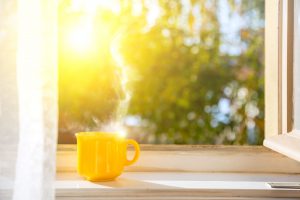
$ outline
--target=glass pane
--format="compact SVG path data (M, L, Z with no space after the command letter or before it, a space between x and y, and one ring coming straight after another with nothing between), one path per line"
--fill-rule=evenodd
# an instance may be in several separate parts
M299 130L300 128L300 80L300 56L299 58L300 52L300 2L298 1L294 1L295 5L295 9L294 24L295 24L294 29L294 128Z
M79 131L98 130L115 130L114 126L122 127L130 138L134 138L142 143L201 144L262 144L264 131L264 0L245 1L223 0L120 0L108 1L60 0L59 12L59 98L60 114L59 143L75 142L74 133Z

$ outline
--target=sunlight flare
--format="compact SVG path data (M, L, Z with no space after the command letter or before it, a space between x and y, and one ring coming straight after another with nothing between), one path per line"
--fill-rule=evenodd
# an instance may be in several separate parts
M68 39L69 39L69 44L71 47L73 49L80 52L84 52L89 50L92 46L93 43L92 38L92 32L91 28L87 28L84 26L79 26L70 31Z
M119 136L125 138L127 136L127 132L123 129L118 132Z

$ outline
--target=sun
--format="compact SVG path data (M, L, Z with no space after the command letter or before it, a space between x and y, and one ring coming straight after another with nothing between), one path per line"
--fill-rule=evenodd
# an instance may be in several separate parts
M78 52L84 52L88 51L92 48L93 44L93 37L92 30L91 30L85 26L82 26L78 25L78 26L71 29L67 37L69 45L72 49Z
M120 12L120 2L117 0L72 0L71 10L75 12L82 13L81 19L73 26L68 28L66 33L65 44L71 49L76 52L83 53L91 52L90 51L95 48L95 42L96 40L94 36L95 28L96 28L94 22L96 13L102 10L110 10L115 13ZM106 27L105 23L98 25L99 26ZM99 40L99 38L96 39Z

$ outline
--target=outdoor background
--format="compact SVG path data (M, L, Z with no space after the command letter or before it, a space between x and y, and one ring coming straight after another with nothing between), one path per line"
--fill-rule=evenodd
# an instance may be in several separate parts
M76 143L74 133L81 131L101 130L104 125L116 121L121 122L127 133L127 137L136 139L139 143L198 144L249 144L262 145L264 130L264 0L140 0L100 1L60 0L59 13L59 143Z

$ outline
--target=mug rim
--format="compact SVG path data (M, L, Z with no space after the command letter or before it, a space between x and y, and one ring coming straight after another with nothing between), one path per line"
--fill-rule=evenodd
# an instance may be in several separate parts
M107 132L109 131L81 131L83 132L79 132L75 133L75 136L78 137L93 136L93 137L97 136L95 137L99 136L103 136L118 137L119 135L117 131Z

